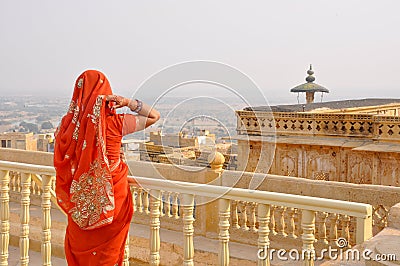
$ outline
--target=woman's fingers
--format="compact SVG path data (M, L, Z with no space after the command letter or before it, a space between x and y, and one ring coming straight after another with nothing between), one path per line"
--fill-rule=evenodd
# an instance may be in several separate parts
M111 108L115 109L127 106L129 103L129 99L125 98L121 96L115 95L106 95L106 100L112 102L113 102L116 104Z

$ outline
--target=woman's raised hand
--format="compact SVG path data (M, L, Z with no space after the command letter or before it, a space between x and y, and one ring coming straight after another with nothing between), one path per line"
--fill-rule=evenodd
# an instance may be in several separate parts
M106 95L106 100L111 102L115 102L115 105L112 107L115 109L123 107L128 106L130 102L130 99L121 96L115 95Z

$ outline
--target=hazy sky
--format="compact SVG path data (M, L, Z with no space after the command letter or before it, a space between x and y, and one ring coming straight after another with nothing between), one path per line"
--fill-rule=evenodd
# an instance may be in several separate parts
M228 64L242 71L253 79L272 103L279 99L296 103L296 95L289 93L290 88L304 82L308 65L312 62L316 75L316 82L330 89L331 93L324 98L328 100L348 98L383 97L399 97L400 81L400 0L356 0L228 1L102 1L98 0L82 1L63 1L45 0L25 1L0 0L0 91L2 95L46 94L51 93L63 96L71 95L73 84L77 75L87 68L101 69L110 80L115 92L129 95L148 77L167 66L190 60L211 60Z

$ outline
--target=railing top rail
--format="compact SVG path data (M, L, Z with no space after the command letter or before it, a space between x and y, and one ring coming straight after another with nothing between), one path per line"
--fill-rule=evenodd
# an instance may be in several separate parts
M38 165L23 163L0 160L0 170L5 170L12 171L17 169L21 171L26 171L26 173L44 174L47 175L55 175L55 171L54 167L50 166Z
M367 217L372 215L372 206L368 204L329 199L281 193L228 187L194 183L156 179L151 179L143 177L134 177L140 185L147 189L153 189L179 193L193 194L197 196L202 196L216 198L223 198L242 201L246 201L303 209L342 214L363 218Z

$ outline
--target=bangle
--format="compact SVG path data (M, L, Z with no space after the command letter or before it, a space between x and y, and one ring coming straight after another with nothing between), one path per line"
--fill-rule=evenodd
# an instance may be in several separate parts
M131 111L138 113L141 111L143 105L142 101L141 101L137 99L135 99L137 104L135 109L133 111L131 108Z
M136 98L137 103L137 107L134 111L134 112L139 113L141 110L143 106L143 102L137 99Z

